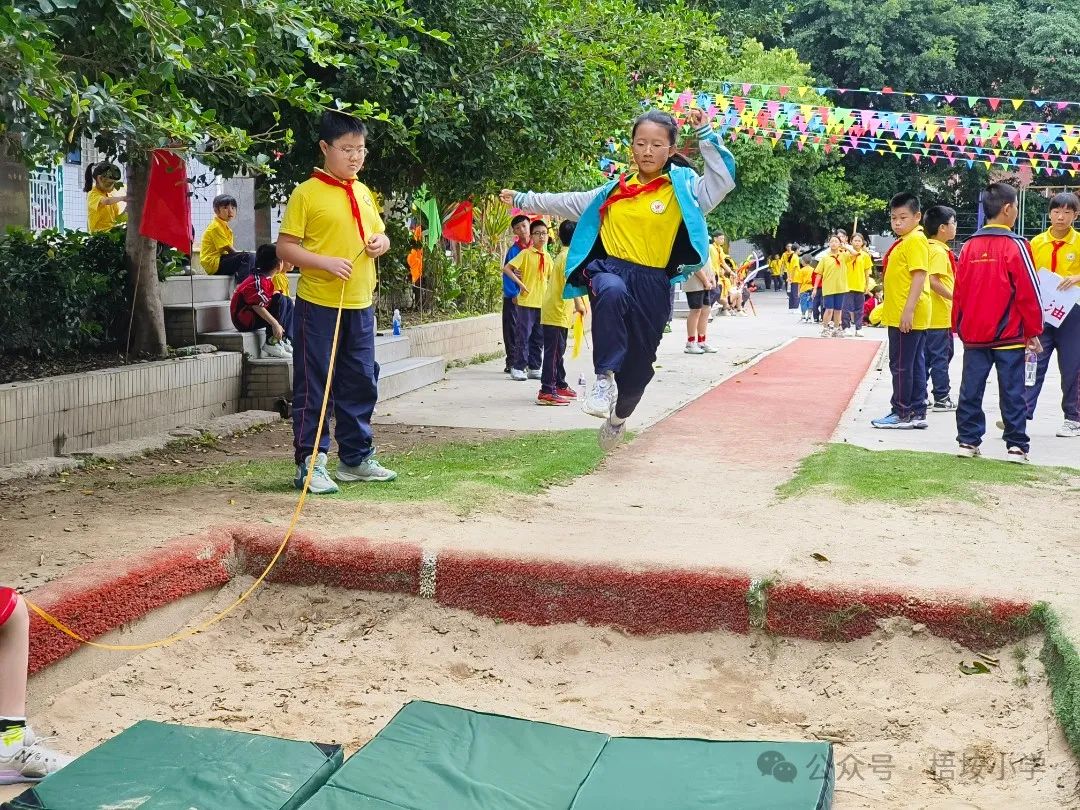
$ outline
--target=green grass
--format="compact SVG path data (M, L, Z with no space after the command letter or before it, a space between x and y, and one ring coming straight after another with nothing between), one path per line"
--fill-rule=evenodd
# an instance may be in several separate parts
M366 501L406 501L441 500L464 512L495 502L507 493L536 494L550 486L566 483L595 469L603 458L593 430L578 430L530 434L482 442L448 443L419 448L398 454L379 455L380 462L399 473L395 482L343 485L339 494L319 498ZM295 494L292 482L296 468L289 459L226 463L188 472L171 472L133 483L136 487L178 488L237 485L259 492ZM337 462L332 460L329 466L332 471Z
M1030 466L985 459L963 459L940 453L905 451L875 451L847 444L831 444L802 461L793 478L777 489L781 497L795 497L821 488L846 501L879 501L903 504L937 498L977 502L983 497L987 486L1028 486L1036 484L1067 484L1080 473L1067 468Z

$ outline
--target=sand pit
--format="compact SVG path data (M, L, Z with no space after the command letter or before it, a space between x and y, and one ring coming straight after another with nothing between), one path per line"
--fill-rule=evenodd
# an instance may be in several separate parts
M237 613L204 634L172 648L141 653L96 679L82 681L52 696L32 691L32 710L39 727L59 734L57 745L78 754L143 718L343 743L350 753L369 739L408 700L418 698L618 734L743 739L827 739L836 743L837 808L1077 808L1078 770L1053 717L1048 687L1037 656L1041 640L985 653L1001 661L988 675L963 675L958 666L974 653L899 620L885 622L872 636L844 645L719 633L642 638L609 629L578 626L530 627L498 623L417 599L318 587L268 586ZM239 577L205 609L213 611L250 580Z

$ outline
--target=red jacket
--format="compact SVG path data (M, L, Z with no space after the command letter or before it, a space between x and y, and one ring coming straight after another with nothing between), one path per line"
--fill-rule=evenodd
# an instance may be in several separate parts
M965 345L977 348L990 348L1021 344L1043 332L1043 319L1037 277L1030 247L1025 239L1005 228L989 226L979 230L963 246L957 263L952 316L953 330Z
M270 277L265 275L253 274L244 279L235 290L230 302L230 314L234 325L238 331L251 331L261 326L265 326L265 322L253 310L253 306L269 307L275 293L273 282Z

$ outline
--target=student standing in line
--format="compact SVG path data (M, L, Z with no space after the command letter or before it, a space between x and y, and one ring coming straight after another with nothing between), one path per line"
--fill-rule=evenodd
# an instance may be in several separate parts
M954 411L956 407L951 397L951 387L949 367L954 355L954 342L952 330L952 301L955 278L956 259L948 245L956 236L957 223L954 209L946 206L933 206L927 210L924 216L924 228L929 240L929 260L928 275L931 303L931 318L926 337L926 357L933 398L933 411L938 412Z

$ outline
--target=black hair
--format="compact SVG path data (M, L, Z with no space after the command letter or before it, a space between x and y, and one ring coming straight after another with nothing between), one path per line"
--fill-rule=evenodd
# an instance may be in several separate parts
M856 231L852 233L850 239L853 241L855 237L859 237L863 241L864 245L868 244L868 240L864 234L860 232Z
M889 211L901 208L907 208L911 213L916 214L921 213L921 205L919 199L916 195L909 192L901 192L892 197L889 203Z
M511 223L511 227L512 229L522 222L529 222L530 218L526 215L522 214L518 214L512 218Z
M275 245L271 243L258 246L255 256L255 265L254 270L256 274L263 275L273 274L280 262Z
M1058 208L1067 208L1075 212L1080 213L1080 198L1074 192L1060 192L1052 197L1050 201L1048 210L1052 211Z
M548 223L541 219L537 219L530 224L530 235L536 230L541 227L548 229Z
M846 236L848 235L846 231L842 228L837 228L835 231L834 235L838 236Z
M368 133L366 124L360 119L348 114L339 111L327 110L322 115L319 126L319 139L331 145L340 137L351 134L355 134L366 138Z
M956 218L956 212L953 208L942 205L935 205L926 210L923 220L923 224L925 233L928 238L937 238L938 230Z
M228 194L221 194L214 197L212 202L212 206L215 211L224 207L238 207L237 199L233 196Z
M792 243L787 243L785 246L785 250L790 250L794 251L794 244Z
M93 188L97 177L107 175L119 180L121 175L119 167L112 163L108 162L101 162L97 163L90 163L87 167L85 173L84 192L89 193Z
M996 182L988 185L984 191L982 197L984 212L986 219L994 219L999 216L1006 204L1016 204L1018 194L1015 188L1007 183Z
M633 139L639 126L644 123L652 123L663 127L668 133L670 145L675 146L678 139L679 127L673 116L660 110L652 109L637 117L633 123L631 135ZM674 165L691 168L692 164L685 156L679 153L675 153L669 157L664 167L665 173Z
M572 239L577 223L572 220L564 220L559 224L558 233L559 242L565 246L569 245Z

